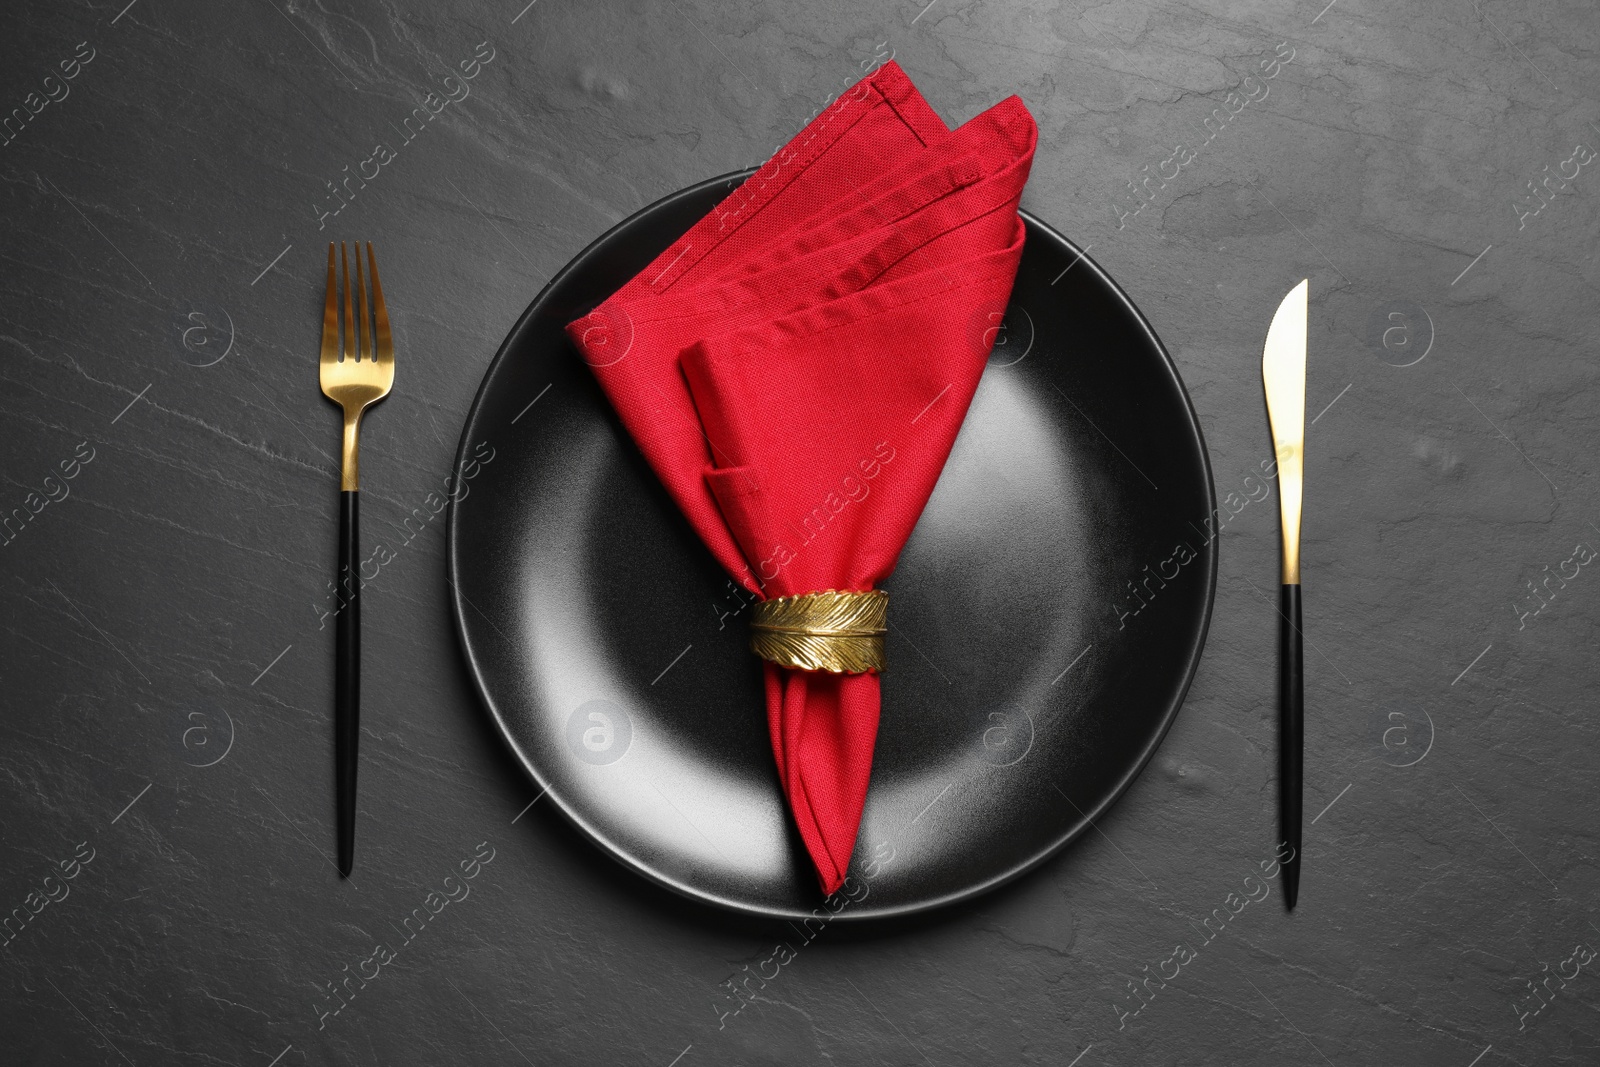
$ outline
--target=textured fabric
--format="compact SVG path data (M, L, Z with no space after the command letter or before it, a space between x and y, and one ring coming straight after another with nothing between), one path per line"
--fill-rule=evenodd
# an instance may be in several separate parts
M1024 239L1017 207L1032 159L1037 130L1021 100L1011 97L952 132L943 125L898 66L891 62L843 94L729 197L600 307L567 327L570 336L659 478L722 567L762 599L830 589L871 590L889 575L938 478L974 393L1011 290ZM764 663L769 728L779 778L825 893L844 881L864 805L879 720L880 677L789 670Z

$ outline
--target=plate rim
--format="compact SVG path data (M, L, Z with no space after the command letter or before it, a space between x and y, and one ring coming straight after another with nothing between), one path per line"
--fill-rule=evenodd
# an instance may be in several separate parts
M513 759L569 822L618 865L688 900L761 919L790 920L809 918L814 912L757 906L673 878L638 861L563 799L515 743L505 718L494 701L468 636L464 599L459 588L458 527L461 511L452 495L446 529L445 566L454 633L477 695ZM980 882L932 898L864 913L845 908L831 915L830 921L877 923L948 909L999 889L1049 862L1096 824L1126 794L1160 748L1187 699L1205 650L1215 605L1219 555L1215 538L1206 546L1208 559L1204 606L1197 635L1182 671L1182 680L1149 741L1100 802L1084 814L1082 822L1027 859ZM663 196L618 221L584 247L545 283L515 322L484 371L463 424L452 470L464 469L489 387L549 295L599 247L643 216L718 185L736 187L760 168L750 167L703 180ZM1019 215L1032 230L1058 243L1075 256L1072 266L1086 264L1129 314L1154 348L1179 397L1199 451L1208 513L1216 512L1214 473L1199 416L1174 360L1146 317L1119 284L1082 248L1029 211L1019 209Z

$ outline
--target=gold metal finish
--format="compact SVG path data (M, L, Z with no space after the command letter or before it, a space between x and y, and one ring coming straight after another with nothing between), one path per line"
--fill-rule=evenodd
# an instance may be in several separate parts
M1282 585L1300 584L1300 541L1303 486L1304 415L1308 308L1308 280L1302 280L1282 301L1270 325L1264 349L1263 376L1268 411L1276 452L1282 526Z
M321 388L325 395L344 409L341 490L359 490L359 422L365 409L391 392L394 374L392 336L372 245L368 241L366 251L372 290L370 314L367 289L363 279L360 243L356 243L356 290L360 291L358 302L350 286L349 266L343 241L339 245L339 260L342 273L342 287L336 279L334 245L329 243L326 295L320 358ZM343 343L341 347L340 289L343 293Z
M885 667L884 636L887 631L887 593L880 591L854 592L830 590L757 602L753 609L750 648L761 658L792 669L851 674L882 671Z

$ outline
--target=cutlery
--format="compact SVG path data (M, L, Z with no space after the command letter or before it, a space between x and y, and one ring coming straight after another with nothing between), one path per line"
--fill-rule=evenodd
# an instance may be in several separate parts
M1282 864L1286 907L1292 911L1297 899L1301 860L1302 825L1303 701L1302 611L1300 576L1300 537L1303 485L1304 415L1308 304L1308 280L1303 280L1285 296L1274 315L1265 343L1262 370L1269 419L1275 446L1280 496L1282 547L1279 642L1280 765L1279 806L1281 839L1294 851Z
M355 243L355 292L360 299L353 299L345 244L338 243L342 285L336 282L334 246L330 241L319 376L323 393L344 409L336 622L335 735L338 869L347 878L353 867L359 711L359 593L361 581L358 570L359 428L363 411L390 393L394 374L392 335L371 242L366 243L366 251L372 291L370 310L367 288L363 280L360 243ZM342 345L340 306L342 289Z

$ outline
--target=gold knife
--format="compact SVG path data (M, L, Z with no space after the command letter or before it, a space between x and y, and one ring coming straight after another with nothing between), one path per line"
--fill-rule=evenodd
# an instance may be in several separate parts
M1303 487L1304 418L1308 305L1308 280L1303 280L1282 299L1270 326L1265 343L1262 370L1268 413L1275 448L1280 497L1282 540L1279 689L1280 719L1280 837L1291 853L1281 862L1286 908L1293 910L1297 899L1300 869L1303 778L1303 677L1300 542Z

